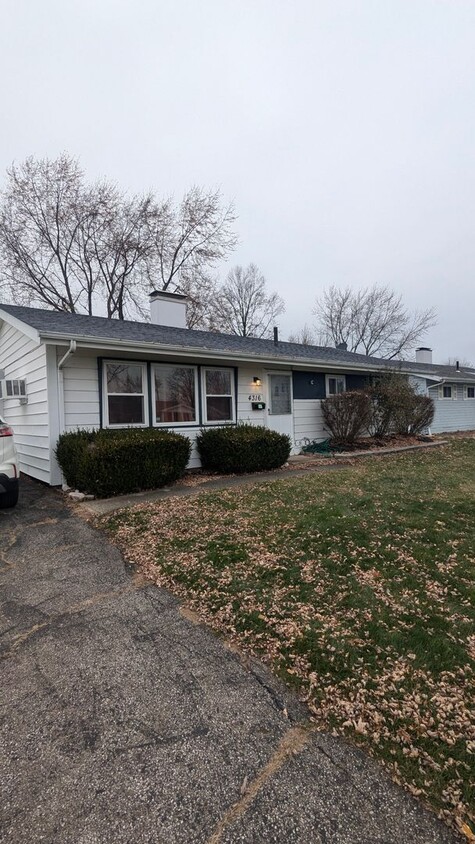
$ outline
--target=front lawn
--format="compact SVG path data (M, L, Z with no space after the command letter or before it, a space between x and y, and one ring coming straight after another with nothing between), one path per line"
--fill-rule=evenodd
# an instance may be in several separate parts
M317 473L251 486L134 507L102 521L131 561L157 583L171 588L211 626L267 661L308 703L315 722L364 746L390 768L392 775L469 838L475 826L473 799L475 758L475 649L474 586L475 552L475 439L453 439L449 445L435 451L378 459L330 473Z

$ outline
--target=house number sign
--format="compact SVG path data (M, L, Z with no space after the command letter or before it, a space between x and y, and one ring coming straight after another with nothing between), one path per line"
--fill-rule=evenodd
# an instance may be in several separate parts
M248 396L248 400L252 402L261 402L262 400L262 394L251 394Z

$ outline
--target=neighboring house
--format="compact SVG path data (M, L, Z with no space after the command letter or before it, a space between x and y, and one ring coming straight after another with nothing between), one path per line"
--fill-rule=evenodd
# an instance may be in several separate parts
M432 431L475 429L475 370L432 365L427 350L419 350L416 363L388 361L336 349L190 330L185 327L186 297L160 292L151 295L151 323L121 321L11 305L0 305L0 367L4 380L0 412L14 428L22 471L51 485L61 484L62 477L53 453L60 433L81 428L148 426L171 428L189 436L193 443L201 427L246 421L290 435L296 453L306 439L319 440L327 438L322 419L321 400L329 394L362 387L375 374L394 366L410 376L416 387L434 397L437 409ZM197 451L193 447L190 466L200 466Z

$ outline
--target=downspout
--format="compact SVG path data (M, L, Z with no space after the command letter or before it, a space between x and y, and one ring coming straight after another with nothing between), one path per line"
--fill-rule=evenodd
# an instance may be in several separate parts
M65 418L64 395L64 379L63 368L68 358L76 352L77 344L77 340L71 340L70 343L69 348L57 364L58 376L58 395L59 417L59 433L62 434L65 430Z

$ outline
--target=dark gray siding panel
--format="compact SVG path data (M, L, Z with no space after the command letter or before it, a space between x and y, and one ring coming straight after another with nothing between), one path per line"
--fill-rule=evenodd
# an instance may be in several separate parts
M362 389L368 386L370 381L369 377L362 374L356 373L346 374L346 387L348 391L358 390Z
M325 398L325 376L323 373L303 372L293 372L293 399L321 399Z
M303 372L293 371L293 396L295 400L308 399L324 399L326 394L325 374L321 372ZM369 381L369 377L363 374L356 373L346 374L346 384L347 390L356 390L361 389L368 385Z

